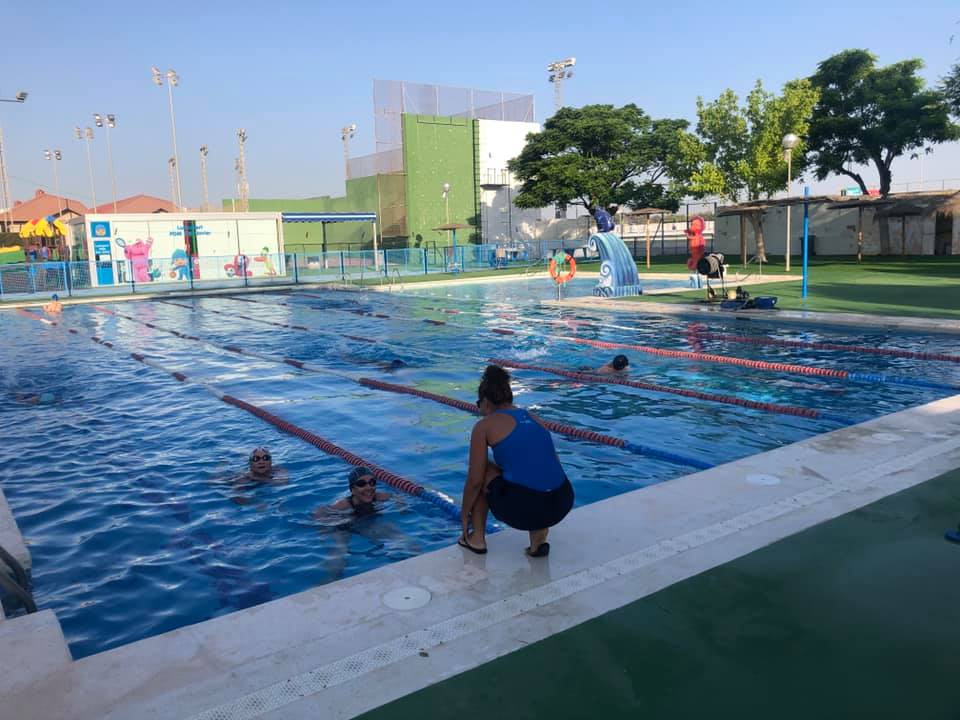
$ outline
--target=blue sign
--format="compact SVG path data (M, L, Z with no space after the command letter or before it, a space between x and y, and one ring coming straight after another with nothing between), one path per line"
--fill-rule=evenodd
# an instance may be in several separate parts
M110 221L95 221L91 223L91 236L94 238L109 238L111 234L110 225Z

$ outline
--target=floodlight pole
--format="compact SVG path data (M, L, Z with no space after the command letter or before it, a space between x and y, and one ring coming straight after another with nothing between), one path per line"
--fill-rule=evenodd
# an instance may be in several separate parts
M344 161L345 171L345 179L350 180L349 153L349 146L350 140L354 137L357 127L355 123L343 127L341 131L341 137L343 144Z
M88 165L89 181L90 179L93 208L96 212L97 204L96 199L94 178L92 166L90 143L94 136L92 128L88 127L83 132L78 125L75 129L75 137L80 140L85 140Z
M788 133L782 138L782 143L788 167L787 182L786 226L785 263L785 271L789 273L791 266L791 206L790 201L792 173L792 151L800 139L794 133Z
M548 64L547 69L550 74L548 77L548 81L554 84L555 112L560 110L563 106L562 86L565 79L570 79L573 75L573 71L569 69L573 67L576 63L576 58L572 57L552 62Z
M205 212L209 212L210 208L209 202L207 168L207 161L208 147L204 144L200 149L200 164L201 174L202 196L202 210Z

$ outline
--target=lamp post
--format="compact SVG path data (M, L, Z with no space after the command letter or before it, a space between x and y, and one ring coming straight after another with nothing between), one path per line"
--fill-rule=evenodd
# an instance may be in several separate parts
M75 136L77 140L86 140L86 151L88 162L88 170L91 187L91 192L94 211L96 211L97 204L95 191L95 187L91 156L90 143L94 136L92 128L88 127L83 132L79 126L75 126Z
M562 60L552 62L548 64L547 69L550 74L547 81L554 84L555 108L555 112L559 110L563 105L562 92L563 81L573 77L574 73L569 69L576 65L576 57L569 57Z
M349 156L349 142L354 136L357 128L356 123L343 127L341 131L341 137L343 144L345 171L345 177L348 181L350 179Z
M58 170L58 164L62 157L61 151L58 149L51 151L46 149L44 152L45 159L53 162L53 166L55 179L55 190L58 201L58 217L62 216L63 210L62 197L60 196Z
M442 197L444 201L445 209L445 224L450 225L449 208L449 195L451 188L450 183L446 182L442 186ZM451 262L456 265L456 256L455 241L451 241L451 230L448 228L448 239L451 243Z
M5 229L9 232L12 222L12 212L13 200L9 185L9 178L7 173L2 131L0 128L0 193L2 193L2 205L6 209L7 219L7 223ZM26 91L19 91L14 98L0 98L0 102L24 103L28 95Z
M176 204L178 195L177 176L177 172L176 168L177 164L175 158L171 157L168 160L168 168L169 180L171 188L171 202Z
M208 154L208 147L204 145L200 147L200 163L202 194L202 209L205 213L209 211L208 181L207 174L207 163L206 159Z
M165 78L168 89L169 106L171 119L173 151L174 166L176 170L177 179L176 186L176 199L173 201L176 203L178 210L182 210L183 206L182 199L182 191L178 158L175 118L173 101L172 88L179 85L179 75L172 69L168 69L167 73L163 73L155 66L151 68L154 83L158 86L162 86Z
M102 128L106 127L106 134L108 154L108 158L110 166L113 195L113 209L114 213L118 213L117 204L117 194L115 170L112 154L112 146L110 136L110 130L115 127L115 115L111 114L106 114L104 123L104 117L94 112L95 127Z
M237 132L239 146L239 155L237 160L238 186L241 208L241 212L249 212L249 189L245 161L245 143L248 137L244 129L240 128Z
M791 266L791 208L790 201L792 174L792 151L799 141L799 139L794 133L787 133L782 140L782 146L784 150L784 155L788 166L787 185L786 228L785 261L785 271L789 273Z

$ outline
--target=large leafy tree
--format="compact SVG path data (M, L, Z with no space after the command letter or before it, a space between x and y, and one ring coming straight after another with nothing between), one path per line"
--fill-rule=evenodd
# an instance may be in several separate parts
M522 154L509 162L509 169L522 184L515 200L516 206L531 208L543 207L553 203L581 205L591 213L600 208L615 212L622 206L677 208L688 172L683 164L680 146L689 124L683 119L653 119L634 104L618 108L611 105L590 105L579 108L563 108L545 122L542 132L529 134Z
M951 113L956 117L960 117L960 63L956 63L951 69L949 73L942 81L941 88Z
M891 187L891 167L894 159L910 151L957 138L957 127L950 120L947 99L941 90L927 88L918 73L924 64L918 59L905 60L883 67L876 67L876 57L865 49L851 49L839 53L821 62L811 80L820 93L820 98L815 108L808 139L811 163L819 181L833 174L845 175L854 180L865 194L868 186L853 166L873 164L879 175L881 196L889 194Z
M819 95L808 80L797 80L786 83L780 95L765 90L759 79L741 107L739 97L731 90L726 90L714 101L706 102L700 97L697 102L697 138L685 138L682 142L685 161L694 168L689 185L689 192L696 197L718 196L733 203L760 200L784 189L787 183L788 168L781 141L788 132L797 135L800 140L791 153L795 178L806 166L806 147L804 139L808 129L811 111ZM757 246L757 254L762 260L766 259L761 208L752 211L748 209L741 214L751 222Z

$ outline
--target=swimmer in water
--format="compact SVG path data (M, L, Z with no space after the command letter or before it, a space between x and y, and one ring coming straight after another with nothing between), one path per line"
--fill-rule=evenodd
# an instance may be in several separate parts
M629 361L625 355L619 354L614 357L610 362L603 365L598 368L594 368L590 366L580 366L578 371L598 375L617 375L626 374Z
M628 358L622 354L617 354L610 362L605 364L598 368L596 372L601 375L624 374L626 373L629 362Z
M45 313L53 315L60 314L62 311L62 305L57 294L53 294L50 302L46 303L42 308Z
M266 447L258 447L253 450L249 457L249 468L242 478L248 481L252 481L257 483L284 484L288 483L288 474L286 469L282 467L275 467L272 462L272 455Z
M15 393L15 399L20 403L32 405L44 405L56 402L56 397L53 393L45 392L43 393Z
M373 473L368 467L358 466L353 469L348 477L349 495L339 500L326 508L321 508L314 512L315 518L325 514L324 510L344 510L351 509L356 515L368 515L377 511L376 502L388 500L392 497L389 493L381 492L376 490L377 481Z
M273 465L271 452L266 447L257 447L250 453L248 469L240 475L234 476L231 482L235 491L240 492L262 485L283 485L288 483L288 473L286 468ZM231 498L234 503L240 505L250 505L253 498L238 493ZM267 505L258 505L258 509L265 509Z
M406 367L407 363L398 358L386 359L370 359L354 355L342 355L343 359L352 364L359 365L365 365L374 366L384 371L391 372Z

